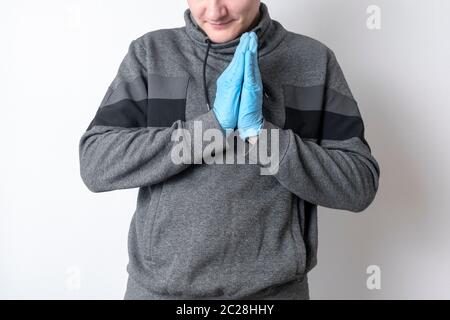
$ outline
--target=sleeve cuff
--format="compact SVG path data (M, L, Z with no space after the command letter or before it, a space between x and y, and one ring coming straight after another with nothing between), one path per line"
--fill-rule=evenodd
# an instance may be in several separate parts
M257 164L263 168L270 169L271 174L275 174L277 171L288 149L290 141L290 132L275 125L271 122L264 119L261 130L258 136L255 144L251 144L247 141L249 152L248 151L250 164Z
M212 109L190 120L185 122L184 128L190 134L190 139L187 138L183 131L184 138L188 143L192 158L194 164L201 164L205 158L213 157L217 152L221 152L225 149L226 143L226 134L217 119ZM214 136L219 135L220 139L211 138L211 141L204 141L203 136L208 129L214 129ZM214 148L210 148L212 144Z

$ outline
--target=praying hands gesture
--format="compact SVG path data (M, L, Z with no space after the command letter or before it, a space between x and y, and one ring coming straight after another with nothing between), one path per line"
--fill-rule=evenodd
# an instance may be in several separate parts
M245 140L249 138L250 143L254 143L262 127L263 123L262 108L263 92L261 76L258 63L258 42L257 35L253 32L243 34L232 61L222 74L217 81L217 91L215 100L213 110L220 124L227 134L234 130L237 126L241 139Z

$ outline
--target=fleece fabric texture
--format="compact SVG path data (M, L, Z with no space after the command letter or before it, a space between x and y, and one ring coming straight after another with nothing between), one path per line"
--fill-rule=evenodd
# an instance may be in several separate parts
M126 54L95 115L79 142L80 173L85 185L94 193L138 187L137 205L130 226L128 242L129 254L128 272L131 279L127 296L142 296L142 290L148 290L143 296L179 299L238 299L257 296L279 296L281 291L292 292L292 283L305 283L307 274L317 263L318 236L316 207L320 206L360 213L372 203L378 188L380 169L364 136L364 125L360 111L333 51L322 43L307 36L287 31L281 24L270 17L267 6L261 2L261 19L253 29L259 40L259 65L264 87L263 110L264 122L263 129L279 129L279 155L278 171L271 175L261 175L262 162L239 164L206 164L201 150L192 147L193 163L175 164L170 156L176 142L171 140L172 132L184 128L194 137L194 121L200 121L204 130L209 128L222 129L213 112L208 108L203 85L203 63L206 57L206 93L213 107L217 80L232 59L240 38L224 43L208 43L206 34L196 24L189 9L184 12L185 26L149 32L132 41ZM259 139L257 144L270 144L270 130L266 138ZM308 296L306 292L297 292L292 298Z

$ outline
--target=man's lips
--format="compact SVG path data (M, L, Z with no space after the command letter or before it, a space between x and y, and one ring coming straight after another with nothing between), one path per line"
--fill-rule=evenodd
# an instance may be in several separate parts
M221 29L225 28L229 26L233 20L223 23L217 24L213 23L209 23L213 28L217 29Z

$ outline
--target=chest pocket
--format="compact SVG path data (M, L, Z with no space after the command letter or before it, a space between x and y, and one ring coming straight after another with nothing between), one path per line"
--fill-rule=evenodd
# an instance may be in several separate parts
M189 79L189 76L165 76L154 74L150 74L148 77L148 84L147 117L147 127L169 127L178 120L185 121L187 91Z

